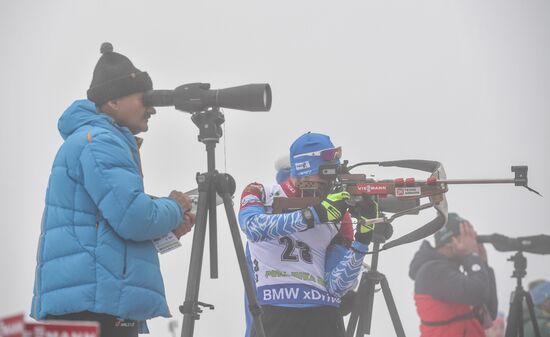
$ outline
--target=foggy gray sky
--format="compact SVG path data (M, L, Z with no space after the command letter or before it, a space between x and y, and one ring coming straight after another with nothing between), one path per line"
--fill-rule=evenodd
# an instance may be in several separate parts
M85 97L102 41L112 41L115 50L129 57L137 67L150 73L156 89L170 89L189 82L209 82L215 88L262 82L271 83L274 103L270 112L226 111L225 135L217 150L218 169L231 173L237 181L236 199L245 185L253 181L274 182L274 160L288 151L291 141L306 131L325 132L344 149L344 157L351 162L416 158L442 161L450 178L509 178L511 165L529 165L530 185L546 196L542 198L514 186L451 186L447 196L450 208L471 221L479 233L501 233L510 236L550 233L546 212L550 205L550 155L550 1L449 1L433 0L339 1L138 1L0 0L0 96L3 108L0 130L0 203L2 218L0 229L0 317L23 311L29 314L34 276L35 256L47 181L55 153L61 143L56 120L73 100ZM206 170L206 154L188 114L163 107L152 119L141 151L147 193L166 196L171 189L188 190L195 186L194 173ZM245 328L242 312L243 289L225 217L220 207L219 223L220 279L211 280L205 263L199 300L217 305L215 311L206 311L196 325L195 336L241 336ZM380 269L387 276L408 336L418 336L418 323L413 300L413 283L407 276L409 262L420 243L414 243L380 254ZM168 300L174 318L182 325L178 306L184 301L191 242L190 235L181 239L184 247L161 257ZM497 252L489 247L489 259L497 274L500 310L508 311L508 296L513 289L512 264L506 261L510 254ZM381 294L376 297L372 333L378 336L394 335ZM550 276L549 257L529 255L526 281ZM395 224L396 236L419 226L428 216L408 218ZM167 319L154 319L150 324L153 337L169 336ZM388 178L407 173L376 169L377 178Z

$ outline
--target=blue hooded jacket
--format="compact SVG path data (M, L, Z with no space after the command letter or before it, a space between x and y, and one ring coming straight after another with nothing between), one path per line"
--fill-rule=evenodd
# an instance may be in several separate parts
M59 120L58 128L65 141L56 155L49 180L38 248L34 291L31 316L40 320L49 315L60 315L85 311L109 314L121 318L141 321L158 316L170 317L166 301L157 253L151 241L168 233L182 223L183 214L179 204L175 200L168 198L153 199L144 193L138 149L135 138L127 128L118 126L109 115L97 112L93 102L86 100L77 100L67 109Z

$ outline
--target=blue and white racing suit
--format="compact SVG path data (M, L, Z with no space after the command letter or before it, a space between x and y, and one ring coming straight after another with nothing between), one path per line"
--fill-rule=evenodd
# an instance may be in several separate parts
M297 195L297 190L289 180L279 185L268 185L256 183L249 184L242 193L239 217L240 227L247 237L247 254L256 289L258 304L263 305L294 307L339 306L341 297L356 284L367 247L359 242L353 242L353 246L359 249L349 249L341 245L333 244L333 239L339 234L340 223L316 223L314 227L309 229L300 211L272 215L272 205L275 197L291 197ZM247 331L251 327L248 323Z

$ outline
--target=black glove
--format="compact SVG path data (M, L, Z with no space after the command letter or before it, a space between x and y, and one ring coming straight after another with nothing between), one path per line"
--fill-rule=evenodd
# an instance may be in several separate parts
M372 238L372 234L375 224L369 224L364 222L369 220L364 217L360 218L362 219L358 219L358 223L356 229L355 236L355 240L359 242L367 245L371 242Z
M358 221L356 228L355 239L357 241L364 244L369 244L372 239L372 234L375 224L369 222L369 220L378 218L379 214L378 207L378 203L371 198L362 201L361 203L354 207L353 212Z
M343 217L349 206L346 201L350 199L350 194L344 190L343 192L339 192L328 194L325 199L318 204L313 206L313 208L317 214L321 223L332 222L336 223L341 221Z

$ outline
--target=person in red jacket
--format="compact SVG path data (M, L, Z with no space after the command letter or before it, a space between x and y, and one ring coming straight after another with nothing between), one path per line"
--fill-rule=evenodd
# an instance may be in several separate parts
M421 337L485 337L484 326L488 327L496 316L498 307L494 273L487 263L487 256L484 247L476 241L476 234L471 223L454 213L450 213L448 222L442 229L435 234L435 249L428 241L424 241L410 264L409 276L415 281L415 300L418 314L421 321L420 329Z

